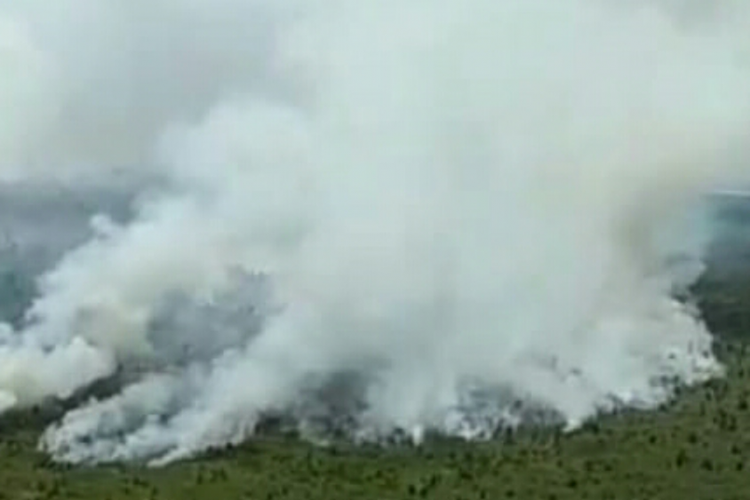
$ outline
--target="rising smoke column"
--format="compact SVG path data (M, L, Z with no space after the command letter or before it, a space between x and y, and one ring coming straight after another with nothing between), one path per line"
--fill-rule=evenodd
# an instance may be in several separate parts
M696 27L649 2L630 8L588 0L441 0L336 2L138 1L108 6L68 0L55 5L0 2L0 65L14 77L0 84L1 130L0 172L7 182L105 178L123 165L135 175L159 177L166 187L139 199L136 217L126 225L96 217L94 239L65 255L39 282L40 293L21 328L7 327L0 342L0 402L5 409L68 395L95 380L138 365L137 379L115 396L74 409L45 433L41 446L59 460L86 462L145 459L161 464L251 436L260 418L271 411L292 414L305 429L327 410L323 395L342 373L357 381L334 398L352 420L355 437L371 438L402 429L418 439L425 430L483 437L497 424L514 422L513 399L554 412L571 427L613 405L654 406L669 397L671 379L690 384L720 373L705 326L671 294L699 276L702 235L674 224L691 200L737 172L748 122L748 74L736 36L740 27L725 25L721 17ZM672 266L676 254L687 264Z

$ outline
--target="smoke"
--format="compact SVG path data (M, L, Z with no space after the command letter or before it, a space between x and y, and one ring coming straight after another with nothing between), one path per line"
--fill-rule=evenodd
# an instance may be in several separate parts
M161 0L95 3L83 0L0 2L0 176L9 186L62 184L74 192L92 183L118 186L119 173L135 179L132 218L93 217L90 238L66 252L38 278L38 293L20 322L6 326L0 340L0 408L7 410L67 396L102 378L127 372L123 391L72 410L43 435L41 446L60 461L93 462L146 459L158 465L251 437L264 415L282 414L312 436L328 424L345 429L355 439L376 439L400 430L418 440L427 430L478 438L540 411L574 428L586 419L619 406L652 407L667 400L674 383L695 383L722 372L711 352L711 336L692 309L672 297L700 275L707 233L685 214L704 192L741 174L750 115L750 69L744 61L745 3L697 22L690 9L649 2L626 6L588 0L241 1Z

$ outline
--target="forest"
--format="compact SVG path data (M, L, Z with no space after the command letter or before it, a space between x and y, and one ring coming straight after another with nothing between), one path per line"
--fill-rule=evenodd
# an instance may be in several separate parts
M0 499L163 499L328 500L424 498L454 500L493 499L583 499L744 500L747 496L750 449L750 278L750 260L739 245L731 252L715 252L713 263L690 295L716 337L715 350L727 367L726 377L680 392L673 402L653 412L627 411L603 417L568 435L557 428L526 428L500 434L492 442L472 443L435 437L422 446L362 447L343 442L321 447L270 431L238 447L216 450L204 456L157 470L130 464L101 467L73 467L54 463L37 450L37 440L44 427L61 415L66 403L52 404L9 414L0 419Z

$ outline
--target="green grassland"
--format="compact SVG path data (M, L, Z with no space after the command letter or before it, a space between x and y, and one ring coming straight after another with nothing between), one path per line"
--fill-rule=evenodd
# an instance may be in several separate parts
M236 448L213 452L196 460L158 469L124 466L73 468L56 465L34 449L41 429L55 416L38 410L8 415L0 419L0 500L64 499L109 500L129 499L220 500L243 499L355 500L360 499L496 499L547 500L580 499L747 500L750 496L750 342L745 342L745 332L750 332L750 281L738 278L729 283L704 280L699 290L700 304L709 323L719 335L716 350L728 367L727 377L683 392L672 404L651 413L630 412L606 417L569 436L552 430L527 430L482 444L437 439L420 448L403 446L386 449L354 447L342 444L326 448L315 447L288 437L269 435Z

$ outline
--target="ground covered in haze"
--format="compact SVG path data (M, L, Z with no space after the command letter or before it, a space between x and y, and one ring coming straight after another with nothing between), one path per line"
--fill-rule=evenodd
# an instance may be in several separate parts
M736 269L730 273L710 272L697 288L698 301L713 331L718 332L717 350L728 367L727 378L682 393L673 404L655 412L613 415L568 436L549 430L528 430L483 444L436 440L421 448L397 447L389 450L350 447L342 444L324 449L303 444L290 437L269 435L235 449L219 451L191 462L177 464L164 469L146 469L130 466L73 469L53 464L35 449L40 432L56 415L55 408L14 414L0 418L0 499L210 499L273 499L328 500L429 498L434 499L581 499L746 500L750 483L750 276Z

